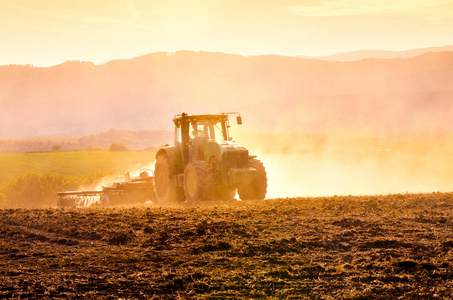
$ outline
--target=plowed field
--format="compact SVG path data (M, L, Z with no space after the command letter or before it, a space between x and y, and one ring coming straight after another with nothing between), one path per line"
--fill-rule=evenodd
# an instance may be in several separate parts
M0 298L94 298L98 299L203 298L345 299L371 298L376 299L393 299L397 298L424 299L430 298L451 299L453 287L453 194L433 193L378 196L282 199L266 200L262 202L238 202L226 204L207 204L199 206L79 209L0 210Z

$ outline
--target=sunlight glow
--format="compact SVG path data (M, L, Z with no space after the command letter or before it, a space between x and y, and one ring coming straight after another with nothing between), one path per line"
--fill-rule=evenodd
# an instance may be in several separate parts
M239 1L220 0L216 1L189 1L177 0L165 1L125 0L73 1L33 0L12 1L0 0L0 37L3 42L0 57L0 65L11 64L32 64L36 66L49 66L69 60L91 61L99 63L111 60L129 58L149 53L187 50L217 52L245 55L273 54L291 56L319 56L364 49L401 50L449 45L453 43L453 2L445 0L419 1L398 0L368 1L327 0L323 1L259 1L255 0Z

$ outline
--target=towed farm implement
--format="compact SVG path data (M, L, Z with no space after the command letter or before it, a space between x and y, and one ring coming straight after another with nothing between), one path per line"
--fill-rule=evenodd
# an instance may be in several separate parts
M142 171L139 177L131 178L127 175L125 180L102 188L102 191L74 191L58 193L59 197L58 206L63 207L89 206L93 205L108 206L150 202L162 204L187 202L191 203L216 199L223 200L233 200L237 194L241 200L264 200L267 192L267 175L263 163L254 155L250 155L248 149L236 143L229 135L229 113L198 115L188 115L183 113L172 118L175 126L174 145L166 145L157 151L154 174L150 170ZM237 113L231 113L237 115L237 124L242 125L242 117Z
M124 177L120 180L102 187L102 190L88 191L74 191L58 192L59 197L57 205L59 207L78 207L101 206L110 206L143 203L156 200L155 199L153 176L152 170L142 170L139 176L134 178L130 177L129 173L126 173Z

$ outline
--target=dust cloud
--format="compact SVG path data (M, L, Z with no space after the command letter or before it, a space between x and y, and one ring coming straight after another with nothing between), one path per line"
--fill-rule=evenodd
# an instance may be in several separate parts
M372 195L398 193L449 192L453 187L453 136L444 136L429 133L416 135L374 136L351 132L333 132L319 135L296 133L275 134L239 134L237 140L241 144L246 145L251 154L257 155L266 167L268 179L268 191L267 198L301 197L345 195Z
M256 155L265 165L268 178L268 191L267 198L307 197L343 195L375 195L399 193L449 192L453 190L453 135L428 132L417 134L379 135L361 131L334 131L317 134L291 133L257 133L243 132L236 127L233 133L236 142L247 147L252 155ZM105 177L94 185L82 187L83 190L101 190L105 186L110 186L115 182L124 181L124 172ZM126 169L132 177L138 177L143 169L154 170L154 160L146 165L133 165Z
M138 178L141 172L146 170L153 174L154 172L154 161L146 165L142 164L136 164L132 165L127 168L121 173L115 173L105 176L93 183L88 185L82 185L79 189L84 191L88 190L93 191L101 191L105 187L111 187L116 183L129 181L131 179Z

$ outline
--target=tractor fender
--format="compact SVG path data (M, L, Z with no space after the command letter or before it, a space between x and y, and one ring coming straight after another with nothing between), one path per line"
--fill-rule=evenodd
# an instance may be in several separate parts
M158 156L162 155L166 155L168 158L170 162L171 166L175 167L174 168L175 174L178 174L184 172L184 165L183 167L181 152L179 148L175 146L167 146L158 150L156 154L156 161Z

